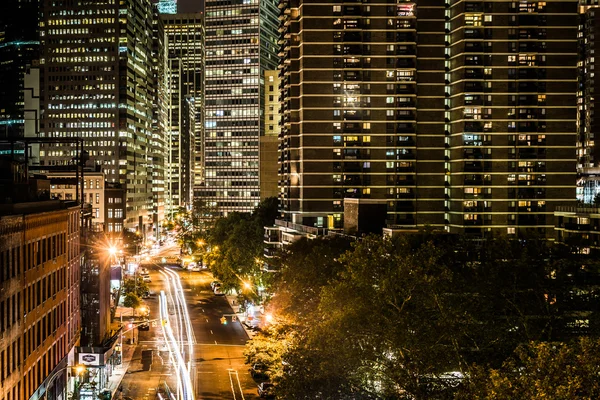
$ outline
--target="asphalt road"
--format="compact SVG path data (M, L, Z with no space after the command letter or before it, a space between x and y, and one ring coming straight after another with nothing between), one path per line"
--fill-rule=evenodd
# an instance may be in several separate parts
M230 315L232 311L224 296L217 296L212 293L209 283L214 279L208 271L191 272L175 268L169 268L179 274L193 331L194 352L190 364L190 375L196 399L230 399L235 400L258 399L257 385L252 379L244 362L243 349L248 338L239 321L233 323ZM159 322L148 331L135 332L139 335L138 346L129 369L122 382L123 398L142 399L151 399L158 398L156 394L159 387L164 387L166 383L176 394L177 382L177 374L175 368L169 360L169 353L165 349L165 341L163 337L161 324ZM149 268L151 277L150 289L155 293L165 290L167 283L160 271L164 267L156 265L143 265ZM153 362L150 371L142 371L141 351L146 349L154 350ZM158 318L158 301L156 297L144 300L151 310L150 319ZM222 315L227 315L228 324L223 325L219 322ZM163 250L160 254L169 254L178 250L174 248Z

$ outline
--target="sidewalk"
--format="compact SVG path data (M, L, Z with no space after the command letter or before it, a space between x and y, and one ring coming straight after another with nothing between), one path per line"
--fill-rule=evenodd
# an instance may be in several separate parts
M107 389L110 390L112 399L118 398L118 389L124 376L127 372L137 345L129 345L124 343L123 346L122 358L122 362L120 366L116 366L111 377L109 379L109 384L107 385Z
M256 332L248 327L246 323L242 322L245 318L244 313L239 313L239 305L237 300L237 296L229 294L227 294L226 297L227 300L234 313L237 315L237 319L249 338L250 340L255 336ZM259 310L255 310L255 319L262 320L262 312Z
M137 340L135 344L127 344L126 337L123 337L123 344L121 364L115 367L111 376L108 381L107 389L111 391L111 399L119 398L118 393L118 389L124 376L127 372L137 346ZM119 305L115 313L115 317L111 324L113 328L119 329L121 322L120 316L123 315L123 320L124 326L131 316L131 308L127 308Z

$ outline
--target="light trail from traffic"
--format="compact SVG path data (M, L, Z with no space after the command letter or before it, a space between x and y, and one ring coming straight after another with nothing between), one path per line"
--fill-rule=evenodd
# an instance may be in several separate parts
M171 359L176 367L178 383L182 393L184 400L195 400L194 392L190 377L190 365L192 358L193 348L193 332L190 334L191 323L189 317L178 277L176 278L172 277L175 288L175 302L174 306L178 311L179 317L181 317L181 309L186 322L185 327L188 345L192 350L188 352L189 361L187 364L182 354L182 348L183 342L177 341L170 322L168 310L167 297L164 290L160 292L159 307L161 323L163 330L163 335L169 351ZM169 292L171 292L171 280L167 278ZM179 329L180 337L183 330L180 325ZM173 296L171 295L171 299L173 302Z

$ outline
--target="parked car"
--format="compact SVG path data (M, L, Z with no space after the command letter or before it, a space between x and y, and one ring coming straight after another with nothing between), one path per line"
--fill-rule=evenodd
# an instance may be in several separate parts
M211 283L211 288L213 291L216 285L217 287L217 284L220 288L221 284L219 281L214 281L212 282Z
M140 270L140 274L143 275L148 275L149 273L148 269L146 267L142 267Z
M213 290L214 294L220 296L225 294L221 291L220 286L219 287L215 287Z
M258 394L260 398L273 399L275 398L274 391L274 386L272 383L268 382L263 382L258 385Z
M194 272L198 272L200 271L200 267L197 263L193 263L193 266L191 262L189 269L190 271Z
M144 275L142 275L143 281L144 282L149 282L147 283L151 282L151 280L150 275L146 274Z
M269 378L268 374L268 370L265 364L261 363L254 363L250 369L250 371L252 378L257 379L267 379Z

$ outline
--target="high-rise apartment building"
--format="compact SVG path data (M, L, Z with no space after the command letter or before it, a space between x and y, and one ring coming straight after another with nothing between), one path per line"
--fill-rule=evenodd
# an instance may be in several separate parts
M600 87L595 77L596 68L595 57L595 51L600 48L596 37L600 32L600 9L597 1L583 1L580 10L579 51L579 83L577 96L578 116L577 164L578 176L577 198L581 203L598 205L597 195L600 191L600 156L596 145L596 138L600 133L600 126L595 115L596 106L598 102L594 101Z
M26 116L27 112L25 108L25 76L31 66L38 63L39 57L39 28L40 0L26 0L22 1L5 1L0 7L0 137L24 137L25 120L31 118L36 119L37 115Z
M167 214L175 212L181 207L192 206L195 187L199 187L203 181L203 163L204 99L204 17L202 13L162 15L167 39L167 50L169 101L169 124L167 141L169 157L167 164L168 181L167 186ZM194 115L190 125L189 110Z
M177 12L177 0L158 0L157 6L159 13L164 14L176 14Z
M282 211L287 222L313 227L342 228L343 198L359 198L387 202L387 224L402 228L437 227L452 232L480 234L491 231L513 234L521 227L552 235L554 208L575 202L575 162L577 50L577 1L551 2L523 1L449 1L446 6L438 1L365 3L313 3L300 0L282 0L282 120L280 168Z
M445 83L447 96L446 127L446 165L447 225L452 232L482 233L491 230L511 234L527 228L552 237L554 222L553 212L557 206L574 204L576 175L575 151L577 110L575 95L577 91L577 50L578 0L556 2L532 1L466 2L452 1L446 12L446 35L447 51Z
M205 178L204 185L197 194L221 216L233 211L250 212L260 202L259 141L264 132L265 103L264 98L264 71L276 69L277 63L278 12L276 0L212 0L206 2L206 94L205 105L206 111L204 152Z
M283 61L281 65L282 122L280 163L281 167L281 197L284 219L293 223L326 228L342 228L344 198L378 199L387 202L389 223L407 226L426 225L443 226L444 168L443 152L444 146L443 116L444 108L443 69L444 52L443 33L444 6L435 1L421 1L418 10L415 3L386 1L378 3L312 3L299 0L282 1L283 32L281 42Z
M44 4L44 18L42 22L42 135L47 138L79 136L85 140L90 164L100 165L109 182L119 183L126 189L126 213L123 224L114 224L113 231L121 231L124 227L149 232L153 223L153 174L160 157L154 158L158 141L153 141L153 108L155 89L153 62L153 10L150 0L105 0L72 2L64 0L46 0ZM44 166L65 165L71 163L75 154L72 148L59 144L43 145L40 155Z

